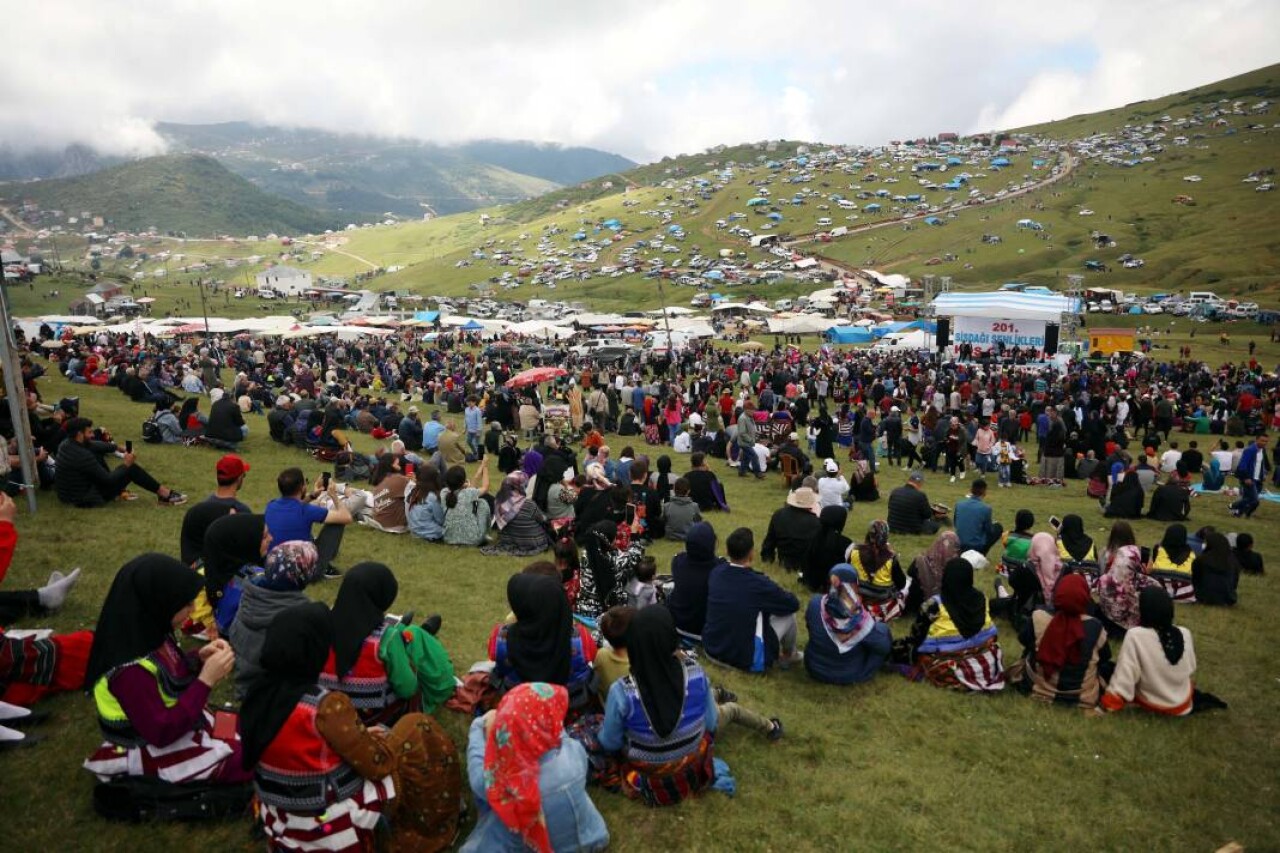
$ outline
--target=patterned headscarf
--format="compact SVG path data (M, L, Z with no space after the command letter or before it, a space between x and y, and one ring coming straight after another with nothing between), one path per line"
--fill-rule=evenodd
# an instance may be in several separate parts
M922 592L926 599L938 594L941 587L942 576L946 565L950 560L960 555L961 549L958 536L954 531L945 530L938 533L934 541L920 559L917 565L917 580L921 585Z
M523 471L513 471L504 479L496 497L496 525L499 530L503 529L517 516L527 500L527 495L526 491L529 478Z
M893 556L893 552L888 543L890 532L888 524L883 520L874 520L869 526L864 543L858 546L859 553L864 571L869 575L873 575L885 562Z
M564 717L568 709L568 693L564 687L540 682L526 682L511 689L500 702L488 731L484 759L485 799L505 827L517 833L530 848L541 853L549 853L552 849L543 811L539 783L541 757L560 745Z
M823 627L841 654L847 653L859 644L874 628L875 620L864 608L857 590L859 578L856 571L849 563L840 563L830 570L830 590L822 598L821 613Z
M294 540L282 543L269 552L264 560L263 573L254 581L256 586L275 591L300 591L313 581L318 580L320 564L318 552L315 545L309 541Z

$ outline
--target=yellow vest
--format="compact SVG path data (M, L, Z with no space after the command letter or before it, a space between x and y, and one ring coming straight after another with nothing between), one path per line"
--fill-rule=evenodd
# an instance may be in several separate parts
M107 740L118 745L131 746L137 745L140 739L115 695L111 691L108 684L110 675L117 670L113 669L105 675L99 678L93 689L93 696L101 730ZM160 677L158 664L147 656L125 665L138 664L156 679L157 689L166 708L170 708L177 704L178 698L168 694L164 687L164 680Z
M864 568L859 550L855 546L849 556L850 563L857 572L860 580L875 586L886 587L891 587L893 583L892 574L893 557L891 555L872 575Z
M1063 543L1059 538L1057 545L1060 557L1065 562L1077 562L1067 549ZM1096 553L1096 546L1091 545L1089 550L1085 557L1079 562L1097 562Z
M945 605L938 599L938 617L931 623L927 637L941 639L960 636L960 632L954 623ZM981 631L992 627L988 604L988 610Z
M1195 556L1193 552L1189 552L1185 560L1179 564L1175 564L1163 548L1157 547L1150 571L1180 576L1190 580L1192 576L1192 564Z

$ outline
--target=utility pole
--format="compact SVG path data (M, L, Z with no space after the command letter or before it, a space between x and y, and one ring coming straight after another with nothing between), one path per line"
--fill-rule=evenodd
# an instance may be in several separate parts
M197 278L196 283L199 290L200 297L204 322L206 339L210 334L210 327L207 308L203 278Z
M0 353L9 408L22 469L23 490L26 494L29 512L35 514L37 507L35 490L39 483L26 406L26 396L8 302L7 287L0 285L0 324L3 328L0 332Z
M674 355L672 351L672 345L671 332L664 290L662 270L659 270L659 274L657 280L661 307L666 334L667 350L667 361L670 369L674 367Z

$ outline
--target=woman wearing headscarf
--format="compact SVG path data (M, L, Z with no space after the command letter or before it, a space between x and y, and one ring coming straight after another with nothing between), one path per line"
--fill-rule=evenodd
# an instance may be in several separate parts
M820 529L817 535L810 543L801 580L811 591L820 592L828 587L830 574L834 566L847 562L852 540L842 533L848 516L848 509L839 505L824 507L819 516Z
M1023 659L1010 668L1009 680L1023 692L1038 699L1090 709L1097 706L1112 668L1106 630L1100 621L1085 614L1091 602L1088 584L1081 574L1067 574L1057 585L1053 594L1053 610L1043 607L1036 609L1018 634L1024 648Z
M306 603L282 611L266 632L261 661L266 677L256 682L244 702L240 721L246 769L253 769L263 828L272 849L305 851L372 850L390 817L390 849L441 851L454 841L460 815L461 767L455 746L434 721L420 713L402 717L390 731L366 729L347 694L322 687L317 681L334 639L332 615L322 603Z
M1192 570L1195 600L1202 604L1231 606L1237 603L1237 588L1240 571L1240 566L1225 535L1215 531L1204 533L1204 549L1193 561Z
M489 657L494 663L492 681L499 691L509 691L517 685L528 682L545 682L563 686L569 691L570 707L578 713L591 701L591 665L597 654L596 643L585 626L573 619L562 585L556 578L522 572L511 577L507 585L507 598L516 622L497 625L491 634L488 647Z
M716 556L717 539L713 526L706 522L698 522L691 527L686 536L684 551L672 557L671 570L674 586L666 601L667 607L671 612L680 635L699 643L706 619L709 578L712 570L726 560Z
M622 547L618 547L619 526L615 521L599 521L579 534L578 541L583 547L583 559L580 574L580 588L574 612L594 620L611 607L627 603L626 588L633 578L636 566L644 553L643 548L638 542Z
M614 682L608 694L603 723L598 736L601 748L610 753L620 753L619 780L622 792L651 806L673 805L703 790L714 778L712 741L718 720L717 707L709 680L699 664L678 652L679 641L671 615L665 608L648 608L637 612L625 634L630 673Z
M1156 521L1174 522L1184 520L1189 517L1191 507L1189 482L1172 475L1165 483L1158 486L1153 490L1147 518Z
M86 671L85 686L93 698L104 743L82 765L103 781L122 776L148 776L172 783L202 781L244 785L251 777L241 766L239 741L213 738L213 718L205 709L211 690L231 672L235 655L225 640L215 640L191 655L182 652L174 632L188 618L202 583L198 574L174 558L149 552L125 564L117 574L102 606Z
M1162 586L1176 602L1195 603L1196 599L1192 568L1196 556L1190 546L1186 527L1181 524L1172 524L1167 527L1161 541L1152 550L1150 560L1146 568L1148 575Z
M1068 514L1063 517L1057 536L1057 545L1060 558L1064 565L1074 570L1082 570L1095 575L1099 572L1098 559L1094 540L1085 533L1082 517L1076 514Z
M1012 568L1026 561L1028 557L1036 521L1034 513L1026 509L1016 511L1014 530L1005 536L1004 549L999 567L1000 573L1007 576Z
M205 588L197 599L191 621L203 626L207 635L212 639L229 629L240 603L244 580L255 573L271 542L264 515L233 514L224 516L212 522L206 530L203 551Z
M1100 500L1104 510L1104 515L1109 518L1137 519L1142 517L1145 498L1145 494L1136 471L1130 470L1124 474L1123 478L1112 490L1109 503Z
M939 532L927 550L913 561L908 571L913 582L907 605L908 610L917 611L923 602L937 595L940 589L943 572L947 562L961 554L961 548L957 534L950 530L944 530Z
M390 568L381 563L363 562L349 569L343 579L332 608L334 627L333 647L320 676L319 684L329 690L342 691L348 695L366 725L382 724L390 725L406 713L419 710L419 696L413 686L392 682L384 658L384 647L401 642L396 622L385 615L398 596L398 583Z
M1137 545L1124 545L1114 549L1108 549L1104 571L1098 582L1097 592L1100 611L1111 633L1120 634L1138 624L1138 600L1141 590L1153 583L1144 573L1141 552Z
M482 547L481 552L487 556L510 556L525 557L543 553L551 546L551 539L549 523L542 511L527 495L527 475L522 471L515 471L505 477L495 500L495 523L499 532L497 540L493 545Z
M896 553L890 545L888 524L882 520L876 520L870 523L864 542L851 549L848 555L848 560L859 576L859 592L867 609L881 622L888 622L898 617L904 611L905 599L902 591L906 584L906 578L900 566Z
M1205 492L1217 492L1221 490L1225 484L1225 475L1221 470L1221 466L1219 461L1216 457L1210 456L1208 466L1203 475L1202 482L1202 490Z
M944 568L939 593L926 602L912 630L909 642L914 650L915 662L927 680L939 687L977 692L992 692L1004 689L1005 677L1002 654L997 637L997 630L991 619L986 597L973 586L973 567L967 560L957 556L948 561Z
M565 734L563 721L570 701L562 686L536 682L519 685L506 694L495 711L473 721L469 732L467 754L468 777L477 808L477 822L461 853L577 851L588 853L605 849L610 841L606 824L586 792L589 759L582 745Z
M1197 694L1194 684L1196 661L1191 632L1174 624L1174 601L1164 589L1153 586L1143 590L1139 597L1139 625L1127 631L1120 650L1114 673L1102 698L1102 707L1108 711L1119 711L1130 703L1154 713L1171 716L1186 716L1195 710Z
M520 461L520 472L525 476L524 489L526 496L531 497L536 493L539 476L543 470L545 462L544 455L536 449L530 449L523 454Z
M228 631L228 639L236 653L235 684L237 697L243 699L255 681L263 676L259 661L267 628L278 613L286 609L310 601L303 590L322 576L318 552L314 544L307 541L297 540L283 543L268 553L263 563L263 570L245 584L237 614Z
M851 565L843 562L832 567L828 574L828 588L826 594L812 595L806 610L806 622L809 639L804 656L806 671L816 681L833 684L855 684L870 680L888 657L892 644L892 631L864 608L858 590L858 575Z

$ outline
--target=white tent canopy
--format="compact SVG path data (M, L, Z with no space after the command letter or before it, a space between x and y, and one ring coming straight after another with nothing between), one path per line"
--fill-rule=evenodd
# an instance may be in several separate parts
M825 332L832 324L831 318L814 315L798 315L785 317L773 317L768 320L768 329L770 333L779 334L813 334Z
M936 316L955 317L982 317L1002 319L1019 319L1058 322L1064 313L1078 313L1080 308L1079 300L1056 294L1030 294L1018 292L999 292L965 293L952 291L940 294L932 301Z

